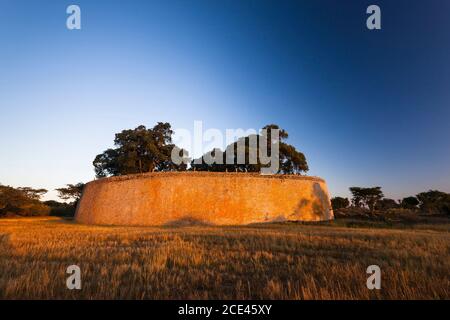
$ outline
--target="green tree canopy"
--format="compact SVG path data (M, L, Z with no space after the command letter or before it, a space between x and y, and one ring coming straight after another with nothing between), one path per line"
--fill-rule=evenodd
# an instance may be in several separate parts
M174 147L180 153L188 154L185 150L180 149L173 144L172 139L173 132L169 123L158 122L153 128L149 129L142 125L130 130L125 130L115 135L114 143L115 147L107 150L101 154L97 155L93 163L97 177L113 176L158 171L163 171L186 170L186 165L184 162L178 165L171 161L171 154Z

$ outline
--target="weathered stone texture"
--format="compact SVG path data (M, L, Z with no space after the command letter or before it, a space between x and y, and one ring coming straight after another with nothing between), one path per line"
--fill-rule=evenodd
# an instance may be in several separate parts
M166 173L150 173L101 179L87 183L76 213L76 220L82 223L93 224L124 225L159 225L174 224L187 220L222 225L246 224L250 223L293 220L300 221L316 221L333 219L333 214L325 181L316 177L285 175L264 176L259 174L196 172L170 172Z

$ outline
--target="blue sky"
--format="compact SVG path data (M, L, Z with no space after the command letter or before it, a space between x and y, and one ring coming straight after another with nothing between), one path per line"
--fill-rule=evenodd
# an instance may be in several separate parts
M96 155L112 145L114 133L143 124L151 127L158 121L169 121L174 128L193 128L194 120L202 120L205 128L259 128L269 123L276 123L290 132L289 142L305 153L310 167L310 173L327 179L331 194L347 196L349 186L382 186L386 196L396 199L432 188L450 192L450 18L450 1L285 1L228 0L102 1L44 1L0 0L0 183L15 186L45 187L50 190L67 184L94 179L92 161ZM370 31L366 28L366 7L371 4L379 4L382 14L382 30ZM80 5L82 14L82 29L70 31L66 27L66 7L71 4Z

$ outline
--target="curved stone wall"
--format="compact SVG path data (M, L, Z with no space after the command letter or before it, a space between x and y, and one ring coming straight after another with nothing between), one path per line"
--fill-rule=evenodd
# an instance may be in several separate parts
M279 221L316 221L333 219L327 187L324 180L316 177L289 175L265 175L242 173L181 172L167 172L163 173L149 173L100 179L87 183L76 212L76 220L82 223L91 224L124 225L169 225L191 220L210 224L229 225Z

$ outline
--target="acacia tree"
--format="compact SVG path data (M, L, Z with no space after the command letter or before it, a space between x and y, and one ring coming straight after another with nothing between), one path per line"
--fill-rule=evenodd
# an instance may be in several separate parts
M427 192L423 192L416 195L417 198L420 204L418 205L423 212L431 214L434 213L443 213L450 214L450 194L436 190L430 190Z
M175 146L172 142L172 138L173 132L169 123L158 122L153 128L149 129L142 125L134 129L126 130L116 134L114 141L115 148L108 149L101 154L97 155L93 163L97 177L101 177L122 175L158 171L163 171L186 170L186 166L185 161L178 165L171 161L171 154L174 147L178 151L187 154L187 152Z
M278 173L285 174L299 174L309 170L305 156L293 146L284 142L288 137L288 133L277 125L272 124L264 127L261 135L250 135L242 138L226 147L225 152L217 148L206 153L201 157L191 162L191 168L198 171L217 171L221 172L228 171L253 172L259 172L264 167L269 167L259 157L263 142L266 142L266 149L268 154L272 155L272 145L278 147L279 153L272 158L279 162L279 169ZM243 146L244 154L244 161L240 161L238 154L239 146ZM279 139L272 138L271 129L279 130ZM210 164L204 159L213 158L219 161ZM256 159L250 160L252 154L256 155ZM255 144L250 143L253 140Z
M34 200L38 200L40 201L43 195L49 191L47 190L42 188L38 189L36 189L28 187L19 187L17 189L24 193L26 197L27 197Z
M55 189L58 193L59 198L60 198L67 201L68 200L72 200L72 204L75 206L81 198L83 190L85 186L85 184L81 182L80 183L74 184L67 184L65 188L61 188Z
M31 216L34 215L47 215L51 209L40 201L43 194L44 194L48 191L44 189L35 189L27 187L16 188L0 185L0 216L12 214L13 215Z
M380 187L363 188L359 187L349 187L350 191L352 194L352 202L354 206L360 207L365 204L373 214L373 212L378 201L382 199L384 195L383 194Z

